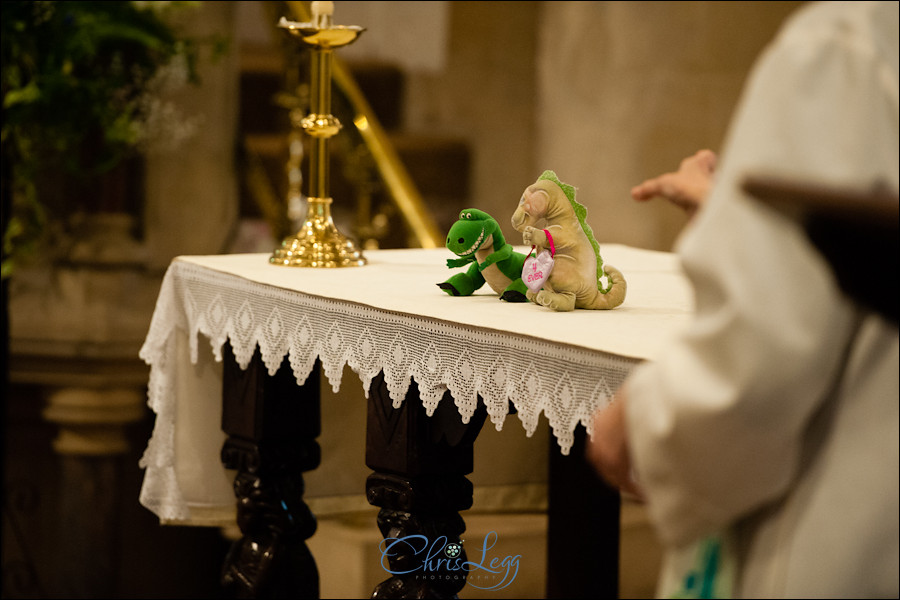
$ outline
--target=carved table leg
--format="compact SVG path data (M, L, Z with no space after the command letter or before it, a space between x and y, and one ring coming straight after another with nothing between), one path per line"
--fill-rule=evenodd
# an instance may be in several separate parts
M394 410L383 376L379 375L373 381L369 392L366 449L366 465L375 471L367 480L367 497L370 504L380 507L378 526L385 539L381 546L382 566L390 576L373 590L372 598L454 598L465 585L467 571L462 567L468 559L460 537L466 525L458 512L472 506L472 484L465 476L473 471L473 444L485 420L486 412L482 403L468 424L463 424L450 393L445 394L431 418L426 415L414 381L401 407Z
M574 443L568 455L560 454L555 438L550 440L548 489L549 493L547 546L547 570L546 599L619 598L619 561L621 501L619 493L600 479L585 458L585 451L588 438L584 428L578 427L574 433Z
M316 468L320 461L320 448L315 439L320 433L319 374L318 362L304 386L298 386L287 358L274 376L270 376L257 350L247 369L241 370L234 358L230 344L224 347L223 398L223 429L229 436L222 450L222 460L227 468L237 470L234 487L238 505L237 522L243 537L234 543L224 563L222 581L227 593L234 597L273 598L319 598L319 580L315 562L305 542L316 530L316 520L303 500L304 484L301 473Z

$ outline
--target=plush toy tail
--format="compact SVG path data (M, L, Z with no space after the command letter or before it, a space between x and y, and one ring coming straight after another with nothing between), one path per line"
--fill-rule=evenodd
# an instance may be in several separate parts
M604 266L609 284L607 293L599 291L591 305L584 307L590 309L612 309L622 304L625 298L627 289L627 284L623 275L619 270L608 264Z

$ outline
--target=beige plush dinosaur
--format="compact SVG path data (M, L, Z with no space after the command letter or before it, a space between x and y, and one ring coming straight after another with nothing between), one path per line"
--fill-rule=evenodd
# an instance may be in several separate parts
M604 267L598 244L586 219L586 208L576 201L574 187L560 182L554 171L545 171L534 184L527 187L511 220L513 227L523 235L523 244L537 247L539 253L544 249L553 251L553 267L542 288L535 293L528 289L526 295L529 300L557 311L569 311L577 308L588 309L611 309L621 305L625 298L627 285L623 275L618 269L608 265ZM602 279L605 275L609 283L604 287Z

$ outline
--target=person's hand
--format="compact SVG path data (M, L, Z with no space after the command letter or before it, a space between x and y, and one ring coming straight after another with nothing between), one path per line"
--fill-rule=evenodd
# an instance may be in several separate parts
M624 395L618 394L610 405L595 412L592 424L592 437L586 449L586 458L609 485L639 500L643 500L643 493L634 477L628 448L625 421Z
M656 197L662 197L685 210L691 218L703 204L712 184L714 171L716 167L717 155L710 150L704 149L682 160L677 171L663 174L647 180L631 189L631 196L638 201L647 201Z

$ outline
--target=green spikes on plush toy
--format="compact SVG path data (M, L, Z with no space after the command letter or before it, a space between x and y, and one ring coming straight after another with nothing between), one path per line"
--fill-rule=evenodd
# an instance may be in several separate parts
M537 257L528 256L522 276L528 288L526 296L531 301L557 311L569 311L575 309L613 309L625 300L627 284L621 272L609 265L604 264L599 252L599 246L586 219L587 209L575 200L575 188L560 181L554 172L547 170L535 182L526 188L511 219L512 226L522 234L524 244L537 250ZM605 287L602 280L605 276L609 283Z
M507 244L497 221L483 211L476 209L464 209L460 214L457 222L452 225L447 237L446 247L460 258L447 260L447 268L455 268L469 265L465 272L456 274L444 282L436 284L451 296L470 296L486 283L504 300L511 302L526 302L526 287L521 278L525 255L514 251L512 246Z

